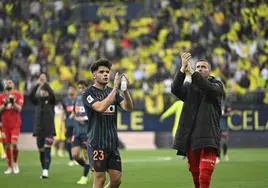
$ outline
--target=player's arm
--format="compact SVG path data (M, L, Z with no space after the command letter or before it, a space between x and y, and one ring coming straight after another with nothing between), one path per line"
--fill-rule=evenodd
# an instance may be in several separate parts
M227 111L226 114L227 116L231 115L232 109L231 107L227 107Z
M56 98L54 92L51 88L48 83L44 83L44 87L45 87L49 94L49 100L50 104L51 104L55 105L56 103Z
M79 122L83 122L88 120L88 117L86 116L75 116L74 119Z
M70 113L68 118L71 119L75 119L76 121L75 117L76 111L76 102L77 98L76 98L73 103L73 107L71 112Z
M19 112L21 111L22 107L22 106L15 103L13 105L13 109L14 109Z
M34 86L31 90L29 94L29 97L32 103L36 105L38 102L38 100L36 96L36 93L40 85L41 84L38 84Z
M68 112L67 111L65 101L64 101L66 99L63 99L63 100L61 103L63 108L63 112L61 116L61 118L64 122L66 120Z
M226 110L223 114L223 116L227 116L231 115L232 110L231 107L227 106L226 109Z
M90 107L94 110L98 112L102 112L106 111L109 106L115 101L116 94L119 87L120 82L120 78L117 72L114 79L114 86L112 90L108 96L104 99L101 101L98 100L96 96L92 93L88 92L85 92L83 95L83 101L84 105Z
M76 110L77 106L76 108L76 103L75 101L73 110L70 116L71 119L71 116L74 120L80 123L83 123L88 120L88 119L87 115L77 115ZM80 113L80 106L78 106L79 111Z
M17 97L17 98L18 99L14 100L13 107L16 111L20 112L22 108L22 106L24 102L24 96L22 94L18 94Z
M77 105L77 98L76 98L73 104L74 107L73 108L72 112L69 117L69 118L73 118L74 120L79 122L82 123L87 120L88 120L88 118L85 114L85 116L77 116L76 114L77 110L76 112L77 108L78 108L80 112L80 107L81 106Z
M103 112L107 110L106 109L115 101L116 92L117 94L117 89L115 88L114 87L112 91L104 100L100 101L96 101L95 98L92 102L95 102L93 103L92 103L92 107L95 111L99 112ZM92 96L89 96L88 100L87 98L88 103L90 103Z
M4 101L3 103L2 96L0 96L0 112L1 112L5 109L6 105Z
M5 105L3 104L4 105L0 105L0 112L1 112L5 109Z
M128 90L127 90L123 92L124 100L120 103L120 107L124 110L129 112L130 111L133 109L133 101L130 94Z
M183 101L184 101L185 98L187 94L187 89L186 85L183 84L186 76L187 66L188 66L188 62L191 58L191 54L187 53L183 53L181 56L181 67L176 73L173 82L171 86L171 92L176 96Z
M223 85L220 81L215 82L211 82L206 78L205 78L198 72L194 72L192 76L192 83L194 84L206 93L213 96L224 96L224 92Z

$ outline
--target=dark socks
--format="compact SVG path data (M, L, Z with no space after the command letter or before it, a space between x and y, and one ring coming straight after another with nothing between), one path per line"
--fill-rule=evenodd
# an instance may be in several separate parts
M227 153L227 144L223 144L223 155L226 155Z
M13 146L13 159L14 163L17 163L18 159L19 151L17 146L15 146L17 145Z
M89 164L86 164L84 160L85 159L79 158L81 159L76 160L80 166L84 167L83 176L87 177L89 172L90 168Z
M45 152L43 151L39 151L39 155L42 168L43 170L45 166Z
M89 164L85 164L84 169L83 176L87 177L89 172L90 168Z
M6 152L8 163L8 167L10 167L11 169L12 165L12 157L11 148L9 147L6 148Z
M77 159L78 164L83 167L86 165L84 160L81 158L78 160Z
M50 166L51 160L51 148L45 148L45 153L44 151L45 155L45 158L44 169L47 169L48 170Z
M69 156L69 158L72 162L73 159L71 151L71 145L72 147L71 143L67 142L66 144L66 148Z

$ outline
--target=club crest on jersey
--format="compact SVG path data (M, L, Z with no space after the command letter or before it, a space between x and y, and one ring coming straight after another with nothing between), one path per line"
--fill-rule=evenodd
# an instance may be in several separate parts
M94 100L94 98L90 95L88 95L87 98L88 103L92 103Z
M115 105L110 105L106 110L105 112L104 110L104 114L109 115L111 115L115 113Z

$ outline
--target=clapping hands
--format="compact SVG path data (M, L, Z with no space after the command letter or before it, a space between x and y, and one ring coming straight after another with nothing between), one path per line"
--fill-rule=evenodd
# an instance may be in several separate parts
M183 72L193 74L194 70L192 69L191 64L192 58L190 53L182 53L181 58L181 70L180 68L181 72Z
M121 77L120 77L118 72L116 72L114 80L114 88L119 89L121 80Z

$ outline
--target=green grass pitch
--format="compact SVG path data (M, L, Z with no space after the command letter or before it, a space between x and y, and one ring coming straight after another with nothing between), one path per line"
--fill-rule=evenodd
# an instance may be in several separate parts
M123 172L122 183L120 187L125 188L193 188L193 185L190 174L187 168L187 162L176 155L174 150L160 150L128 151L121 151L121 153L123 164ZM212 177L211 188L268 188L268 149L231 149L229 153L230 161L218 164ZM38 153L33 151L29 152L20 152L20 167L21 173L18 175L4 175L3 172L6 168L6 161L0 161L0 188L63 188L86 187L92 187L89 185L76 185L76 181L81 177L82 170L79 166L71 167L67 166L68 161L67 158L63 158L53 157L52 162L49 180L40 180L39 178L41 171L39 161Z

